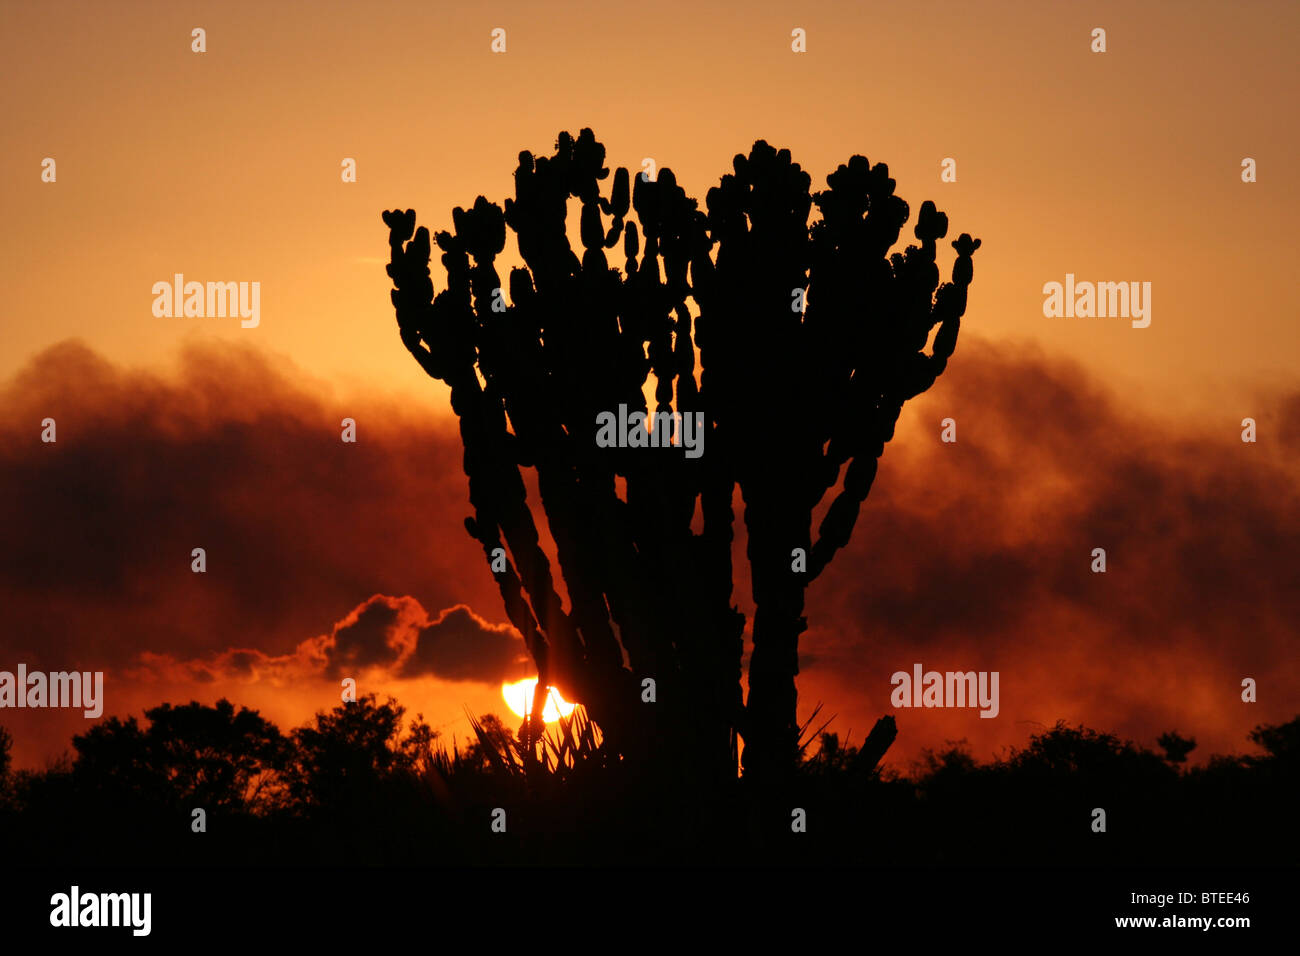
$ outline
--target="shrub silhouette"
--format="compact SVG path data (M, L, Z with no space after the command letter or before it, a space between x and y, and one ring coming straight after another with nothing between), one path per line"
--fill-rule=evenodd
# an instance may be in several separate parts
M453 230L435 233L447 284L436 296L430 273L431 235L411 210L384 212L391 249L392 298L402 342L429 375L448 384L464 445L472 515L465 523L488 557L508 553L507 568L494 574L508 615L531 651L541 682L584 704L600 725L608 747L645 767L715 781L735 777L738 733L745 743L745 775L783 775L797 761L797 639L805 629L804 590L849 538L903 404L932 385L953 353L979 240L960 236L950 282L940 282L936 242L947 234L947 217L926 201L913 230L920 244L889 254L910 214L885 166L856 155L827 177L827 189L812 194L810 176L784 151L759 140L707 194L703 210L664 168L653 181L619 167L605 196L605 149L587 128L576 138L561 132L552 157L520 153L513 196L501 207L483 197L452 211ZM596 446L596 416L621 408L666 427L671 415L703 417L704 453L690 459L680 450ZM742 495L755 611L748 701L741 700L742 615L732 600L733 496ZM532 467L570 606L566 610L520 474ZM525 264L503 282L495 266L509 228ZM579 200L581 256L571 247L565 226L569 198ZM835 494L814 539L812 511L830 491ZM622 238L624 269L611 268L607 254ZM656 704L642 702L644 679L655 680ZM642 390L652 378L654 401L649 409Z
M789 802L764 819L770 803L764 790L755 802L738 783L724 791L664 796L627 775L626 762L575 759L568 774L522 774L482 751L519 742L490 714L478 722L487 733L469 752L445 746L417 717L402 734L402 708L367 697L315 717L308 725L285 735L272 725L239 737L255 748L257 739L284 741L285 763L254 802L209 808L207 834L191 834L189 812L193 782L182 771L159 777L141 771L152 760L148 729L115 719L104 736L83 735L74 763L58 762L43 771L11 770L9 791L0 802L0 835L17 860L78 863L292 863L327 862L480 863L709 862L882 864L979 863L1292 864L1300 838L1294 807L1300 796L1297 751L1279 743L1294 738L1300 718L1250 734L1265 749L1261 755L1215 756L1203 765L1179 771L1159 754L1109 734L1059 724L1003 758L979 763L960 744L931 753L909 774L876 770L860 749L824 733L819 751L802 760L792 792L817 825L796 839L788 835ZM509 807L509 832L492 834L487 823L495 807ZM1095 834L1090 825L1092 808L1106 808L1108 831ZM116 775L110 756L136 769ZM297 800L276 799L296 781ZM200 708L205 722L225 708Z

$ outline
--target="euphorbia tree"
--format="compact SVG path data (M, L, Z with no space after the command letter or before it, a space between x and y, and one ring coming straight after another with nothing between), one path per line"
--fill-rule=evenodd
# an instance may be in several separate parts
M953 352L979 241L960 236L950 282L940 283L936 242L947 234L947 217L925 201L913 231L920 244L889 254L910 214L885 166L854 155L818 193L788 152L758 141L708 193L702 211L665 168L652 180L619 167L606 196L605 149L586 128L576 139L562 132L552 157L519 156L514 196L501 207L482 198L452 212L453 231L435 233L447 284L436 296L429 268L432 241L411 210L383 213L390 231L392 295L402 342L429 375L447 383L460 424L472 514L465 527L481 544L510 618L535 659L540 681L583 703L603 730L608 750L631 764L718 778L735 776L738 733L745 742L745 774L774 775L793 764L797 741L796 680L805 588L848 541L904 402L933 385ZM748 701L742 700L741 669L745 617L733 603L733 505L737 488L743 501L754 610ZM567 597L562 596L521 476L532 467ZM503 283L494 262L504 248L509 228L524 264ZM664 447L661 423L652 441L640 423L648 413L656 422L679 421L679 444ZM580 256L571 246L565 217L570 196L580 201ZM611 416L620 416L619 442L596 440ZM812 511L829 492L835 495L814 537ZM690 455L680 440L697 420L702 426ZM622 239L622 270L607 257ZM653 410L644 396L653 381Z

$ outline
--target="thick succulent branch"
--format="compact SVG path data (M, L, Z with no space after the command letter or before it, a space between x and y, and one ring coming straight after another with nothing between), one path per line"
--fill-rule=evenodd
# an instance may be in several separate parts
M734 774L737 732L745 738L746 774L778 774L795 756L799 635L805 630L804 590L848 541L904 402L931 386L953 352L979 241L960 237L951 282L939 285L937 243L947 232L947 218L926 202L914 228L919 244L890 255L909 213L885 167L857 156L831 174L821 193L788 154L759 141L708 194L702 211L665 168L654 181L618 168L606 196L605 151L588 129L575 138L561 133L553 156L519 155L514 194L501 208L480 196L470 209L453 209L453 231L436 234L448 287L435 297L429 272L430 236L411 212L388 212L394 303L402 342L428 374L447 383L460 424L474 516L465 523L490 560L504 546L511 559L496 577L509 618L523 636L542 678L587 705L615 751L647 765L679 761L698 773ZM597 445L596 418L621 412L622 417L699 421L703 458L674 449ZM740 667L745 619L733 602L734 494L742 495L755 607L749 701L742 701ZM521 468L533 468L571 609L565 611L528 504ZM495 265L510 230L525 265L509 275L508 304ZM578 253L570 243L566 217L570 199L579 200ZM838 490L813 541L812 510L838 484ZM658 688L653 708L640 697L646 677ZM622 271L606 256L623 239Z

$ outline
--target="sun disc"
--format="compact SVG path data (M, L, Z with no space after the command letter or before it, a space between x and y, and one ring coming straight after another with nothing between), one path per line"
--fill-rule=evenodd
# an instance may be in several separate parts
M523 718L530 713L537 682L537 678L526 678L520 681L502 684L502 695L509 709L517 716ZM571 715L577 705L565 701L554 687L548 689L548 694L542 710L542 721L549 723Z

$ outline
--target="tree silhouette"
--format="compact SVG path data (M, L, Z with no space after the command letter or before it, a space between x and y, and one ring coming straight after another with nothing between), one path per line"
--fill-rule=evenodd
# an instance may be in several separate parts
M11 759L12 736L4 727L0 725L0 795L6 791Z
M1164 734L1157 738L1157 743L1165 751L1165 760L1174 765L1180 765L1185 763L1191 751L1196 748L1196 742L1194 738L1184 738L1176 732L1172 731Z
M947 217L926 201L913 230L920 244L889 254L910 214L885 166L856 155L826 178L828 189L812 194L810 176L784 151L759 140L708 193L702 211L665 168L653 179L617 168L607 197L604 148L587 128L576 138L561 132L551 158L520 152L513 197L501 207L480 196L469 209L452 210L453 231L434 235L448 278L435 298L429 266L431 239L412 211L387 211L394 304L402 342L429 375L448 384L460 426L473 515L465 523L491 563L508 615L530 649L540 680L588 707L612 748L638 766L687 771L694 780L734 778L739 733L746 775L776 777L795 765L798 737L796 678L806 587L848 541L904 402L930 387L953 353L979 240L961 235L950 282L940 283L936 241L947 235ZM647 426L628 433L627 447L599 447L597 419L622 407L635 427L650 416L655 431L702 420L703 454L648 446ZM754 613L748 701L742 700L741 667L745 618L733 601L733 495L743 496ZM570 606L565 607L520 474L532 467ZM507 299L495 264L510 228L526 267L510 270ZM570 246L565 219L571 196L580 202L581 257ZM834 494L814 539L813 511L829 492ZM621 272L606 257L622 237L625 263ZM647 704L646 678L654 680L654 704ZM653 381L653 410L643 391Z
M1259 725L1249 735L1249 740L1266 750L1269 759L1281 762L1285 761L1293 765L1300 762L1300 716L1280 725Z
M193 702L178 706L166 704L144 711L149 724L143 729L133 716L124 721L112 716L72 740L77 754L72 770L80 786L115 797L152 806L204 808L210 812L248 811L264 807L287 758L286 742L277 727L252 710L241 707L237 713L230 702L222 698L214 707Z
M375 796L377 790L394 777L416 768L421 757L426 755L436 735L421 718L412 722L409 734L402 736L403 708L392 700L377 704L375 694L367 694L353 702L341 703L328 713L317 713L313 724L299 728L292 734L293 754L286 771L288 795L293 806L306 811L349 812Z

